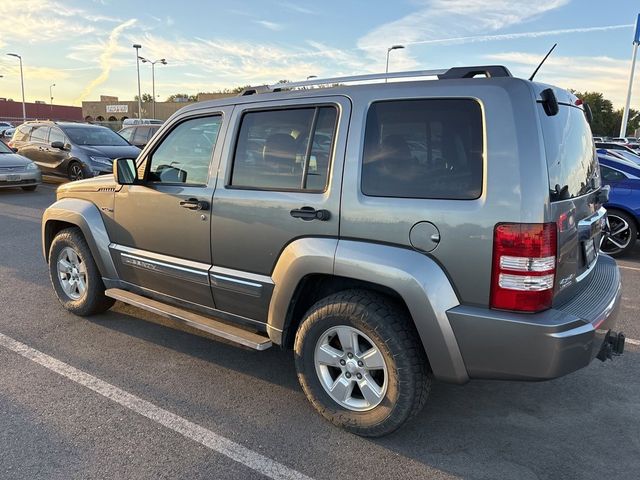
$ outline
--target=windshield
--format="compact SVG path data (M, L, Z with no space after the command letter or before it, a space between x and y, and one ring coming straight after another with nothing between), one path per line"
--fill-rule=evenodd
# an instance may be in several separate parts
M5 153L14 153L12 149L7 146L4 142L0 141L0 154Z
M105 127L73 127L65 128L65 132L68 136L73 144L79 145L96 146L125 146L130 145L126 140L111 130Z

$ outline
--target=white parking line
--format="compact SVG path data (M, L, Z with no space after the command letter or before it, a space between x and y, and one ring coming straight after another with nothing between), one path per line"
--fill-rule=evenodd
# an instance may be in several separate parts
M640 268L635 267L631 267L622 265L618 265L619 267L620 268L635 271L640 271Z
M124 407L148 418L200 444L266 476L278 480L312 480L307 476L301 473L198 425L93 376L0 333L0 345L46 368L115 402Z
M640 340L633 339L627 338L625 339L625 343L627 343L636 346L640 346Z

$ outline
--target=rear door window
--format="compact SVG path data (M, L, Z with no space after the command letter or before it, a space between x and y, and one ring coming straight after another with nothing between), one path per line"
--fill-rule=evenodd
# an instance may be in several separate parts
M48 139L49 126L37 126L32 129L30 140L33 142L47 143Z
M132 138L135 128L126 128L117 133L119 133L125 140L126 140L131 143L132 142Z
M337 108L330 106L274 110L270 111L248 112L243 116L235 153L231 181L233 187L271 190L299 190L313 192L321 192L326 189L337 121Z
M470 99L421 99L378 102L373 104L368 113L366 124L361 183L362 191L366 196L438 199L474 199L480 197L482 190L483 152L483 128L481 108L477 101Z
M150 131L150 127L137 127L132 139L131 143L138 145L146 144L148 140Z
M14 133L13 141L28 141L29 139L30 133L33 127L29 126L19 126Z

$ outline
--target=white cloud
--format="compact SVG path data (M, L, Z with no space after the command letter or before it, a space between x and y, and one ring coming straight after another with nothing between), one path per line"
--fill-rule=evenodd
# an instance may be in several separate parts
M618 107L622 107L625 101L630 64L628 60L612 58L605 56L592 57L582 56L575 57L559 56L552 54L543 65L536 77L536 81L551 83L564 88L582 91L596 91L601 92ZM506 52L484 56L489 61L507 64L514 75L527 79L542 59L542 55L537 55L521 52ZM640 109L640 90L636 89L636 93L633 97L632 107Z
M280 31L284 28L281 24L265 20L254 20L254 24L255 23L273 31Z
M102 84L108 80L111 70L113 67L113 59L114 55L119 49L118 41L120 36L125 29L132 26L136 23L136 19L131 19L117 26L112 30L106 43L99 57L99 60L101 68L101 73L85 87L76 100L76 103L79 103L86 98L93 92L94 88Z
M304 7L301 6L294 3L286 2L280 2L279 5L294 12L310 15L317 15L318 13L317 11Z

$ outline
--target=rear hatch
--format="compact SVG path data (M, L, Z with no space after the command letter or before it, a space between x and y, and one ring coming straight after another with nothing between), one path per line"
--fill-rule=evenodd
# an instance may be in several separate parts
M542 86L541 91L538 95L538 113L542 129L549 177L549 221L556 222L558 229L558 242L554 305L560 305L576 295L586 284L591 272L597 261L604 223L605 210L601 207L599 196L601 182L598 162L586 111L577 98L564 90L552 89L558 103L557 112L544 103L549 101L549 93L540 95L548 86Z

